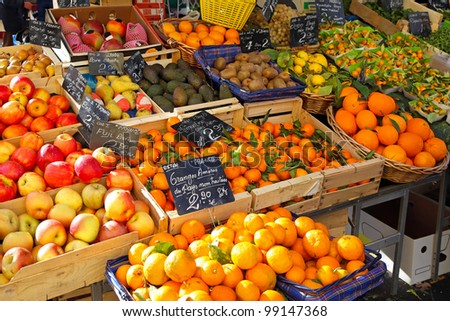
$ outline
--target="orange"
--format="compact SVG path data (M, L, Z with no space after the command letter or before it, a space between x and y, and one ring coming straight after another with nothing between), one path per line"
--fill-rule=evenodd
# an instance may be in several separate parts
M359 94L359 92L356 88L349 86L347 87L342 88L340 95L340 97L344 97L350 94L357 93L355 94Z
M154 190L150 190L150 193L157 203L163 208L165 207L167 200L166 196L164 192L158 189L152 189Z
M248 230L250 233L255 234L256 231L264 227L264 222L263 220L258 214L254 213L250 213L245 217L244 222L244 228Z
M355 259L356 260L350 260L346 265L346 269L349 273L353 273L353 272L358 270L362 268L365 264L363 261ZM368 273L368 270L366 269L356 274L356 276L359 276L364 275Z
M227 263L227 264L222 265L223 271L224 269L225 276L224 281L223 279L222 284L231 288L235 288L238 283L242 280L244 279L244 275L241 269L236 265L231 263Z
M402 133L406 131L407 122L406 122L405 118L399 115L395 114L389 114L382 117L382 125L388 126L392 126L400 133Z
M253 281L246 280L242 280L236 285L235 290L237 297L238 301L258 301L260 297L260 291L257 285L252 282Z
M178 25L178 30L187 34L191 33L193 30L193 26L191 22L187 20L181 20Z
M245 275L245 279L251 281L258 287L261 292L263 292L270 289L274 289L276 284L276 274L272 268L268 265L263 263L257 263L254 267L246 271Z
M423 141L422 139L418 134L410 132L401 133L398 139L397 144L404 149L408 157L413 157L423 149Z
M155 252L149 255L146 259L143 265L143 270L144 276L147 282L153 285L157 286L161 285L169 280L167 275L164 270L164 263L167 257L167 256L161 253Z
M119 266L115 273L116 278L118 279L121 284L127 288L129 287L126 279L126 275L128 270L131 266L130 264L124 264L120 266Z
M253 242L253 234L247 230L243 228L244 229L237 230L235 234L234 243L237 244L235 243L245 242L243 241Z
M224 35L218 31L212 29L214 27L211 27L211 31L210 30L209 37L213 39L214 39L216 45L223 44L223 43L225 40Z
M207 36L202 39L201 40L201 46L208 46L215 45L217 44L215 39L212 37L208 35L209 36Z
M201 31L197 33L198 38L201 40L202 40L207 37L209 36L209 32L205 31Z
M253 243L243 241L234 245L231 251L231 261L241 269L246 270L251 268L257 264L258 262L259 250Z
M145 161L140 164L138 169L140 173L144 174L145 176L152 179L157 172L158 168L156 165L149 161Z
M275 244L281 244L284 240L286 232L284 228L280 225L272 221L270 222L265 223L264 228L270 232L273 236L274 238Z
M154 288L150 290L150 299L153 301L177 301L179 297L177 291L169 286L165 285L162 286L158 288Z
M148 246L147 244L140 242L133 244L130 248L128 252L128 259L131 265L137 264L141 264L143 263L141 259L142 255L142 253Z
M235 291L231 288L227 286L223 285L218 285L216 286L215 286L211 289L210 294L211 298L215 301L235 301L237 300L237 296Z
M414 133L420 136L424 141L428 139L430 137L431 129L429 123L425 120L421 118L411 118L407 123L406 131L412 133Z
M240 38L240 34L239 33L236 29L231 28L227 30L226 29L225 36L224 34L226 40L234 39L238 39Z
M330 242L329 238L324 231L318 229L314 229L309 231L304 235L303 239L303 243L305 251L313 258L317 259L328 254L330 247Z
M301 254L305 261L309 260L312 258L305 249L303 243L303 238L299 237L298 237L295 242L291 247L291 249Z
M161 242L167 242L172 243L175 247L176 245L176 241L174 237L174 236L167 232L157 232L150 238L149 243L148 245L151 246Z
M298 266L294 265L288 272L286 272L285 276L287 279L300 284L305 280L306 276L305 269L302 268Z
M379 144L378 136L377 136L376 132L369 129L363 129L359 131L352 137L356 140L356 141L367 148L371 150L376 150Z
M398 108L395 101L392 97L380 92L373 92L368 96L367 105L368 103L368 108L377 116L382 116L387 115L391 113Z
M171 32L168 36L173 39L179 42L183 42L183 38L181 34L179 32L175 31L173 32Z
M294 266L298 266L304 269L306 268L306 264L303 257L300 253L296 251L291 249L290 252L292 258L293 264Z
M227 30L225 27L218 25L214 25L210 27L210 32L217 32L223 35L225 35Z
M395 145L390 145L385 147L382 151L381 155L387 158L401 163L405 163L407 159L407 155L405 150L401 147L398 145L393 144Z
M334 257L327 255L320 258L316 261L316 266L318 269L323 266L329 266L334 269L340 267L340 262Z
M282 226L285 230L285 236L283 242L280 244L286 247L290 247L290 246L294 245L297 239L297 229L294 222L290 219L285 217L281 217L277 219L274 222Z
M133 298L133 300L137 301L141 301L145 300L150 299L149 287L144 287L146 286L138 288L131 292L131 294Z
M257 169L255 168L253 168L248 170L244 173L244 177L252 184L256 183L260 181L262 176L261 172Z
M288 248L281 245L275 245L266 252L266 257L267 263L276 273L280 274L285 273L293 266L293 262L291 254Z
M159 172L155 174L152 180L152 184L155 189L158 189L164 191L169 190L169 184L166 177L164 173L160 172Z
M335 120L338 125L346 134L351 136L355 134L357 130L357 127L355 115L348 111L341 108L336 112L335 116Z
M230 240L225 238L216 238L212 241L211 245L214 245L220 248L221 250L229 255L231 252L231 250L234 245L234 240Z
M313 219L307 216L300 216L294 220L294 223L296 227L297 233L299 237L303 237L306 233L307 232L315 228L315 223Z
M384 125L383 126L379 126L376 130L377 135L380 143L384 145L391 145L396 143L398 139L399 135L398 131L396 130L394 126Z
M128 269L126 275L126 279L127 283L132 290L145 286L145 282L143 266L142 264L134 264L136 265L131 265Z
M162 25L162 28L165 34L168 35L171 33L176 31L176 29L174 25L172 23L168 22L164 22Z
M305 268L305 278L308 279L317 279L317 273L318 269L314 266L309 266Z
M201 265L200 270L200 274L201 278L207 285L212 286L221 284L222 282L225 278L225 273L221 264L216 260L208 260Z
M166 127L167 131L173 133L177 133L177 132L172 126L182 121L178 118L179 117L174 116L167 118Z
M180 234L184 236L187 240L189 244L196 240L199 240L206 233L204 225L199 220L195 219L192 219L185 221L182 225L180 229Z
M195 28L195 32L199 33L203 31L205 31L209 33L209 27L206 25L201 23L197 23L199 24L196 24Z
M199 37L194 35L188 35L188 36L185 41L185 44L190 47L197 49L201 47L201 41Z
M334 282L338 280L339 279L338 275L334 273L334 268L330 267L332 266L325 265L318 268L317 275L317 279L325 286Z
M339 254L343 259L348 260L355 260L360 258L364 253L364 247L363 243L360 238L354 235L348 234L340 237L337 242L337 249Z
M194 257L189 253L185 250L173 250L167 257L164 263L164 270L169 278L172 280L180 283L185 281L192 277L195 273L197 268L195 262Z
M260 294L259 302L260 301L285 301L285 299L283 295L279 292L275 290L267 290Z
M415 155L414 159L413 160L414 165L418 167L433 167L436 165L436 161L432 154L428 152L424 151L422 151Z
M359 129L373 129L377 126L378 122L378 121L375 115L372 111L364 109L366 110L364 110L359 111L356 115L356 123Z
M342 261L342 257L339 254L337 248L337 243L339 239L340 238L336 238L338 237L331 239L330 244L330 248L329 252L327 256L330 256L336 259L339 263Z
M438 162L441 161L446 156L448 152L446 143L441 139L436 137L434 137L427 139L424 143L423 150L430 153L435 159L437 163Z
M176 248L181 249L187 249L189 244L188 245L188 241L186 237L180 234L178 234L174 236L174 237L176 241Z
M318 280L309 279L305 279L303 283L301 284L311 289L318 289L322 287L322 286Z
M247 215L247 212L233 212L228 219L226 225L230 227L235 231L244 228L244 220Z
M212 301L212 299L209 294L209 293L202 290L195 290L190 293L182 296L179 299L179 301Z
M354 93L346 95L342 103L342 108L347 111L351 112L354 116L355 115L362 110L367 109L368 105L368 102L362 98L364 97L358 93Z
M292 220L292 213L287 209L283 207L279 207L274 209L274 211L278 213L281 217L284 217L289 219Z
M199 240L195 240L189 244L187 251L195 258L196 258L209 255L209 246L208 244L205 240L201 239Z
M235 233L233 229L232 228L225 225L219 225L215 227L214 227L210 234L212 239L226 239L232 242L233 242L235 235Z
M276 241L275 236L267 229L263 228L258 230L254 233L254 242L255 244L259 249L267 251L268 250L274 245L276 244Z
M325 234L329 237L330 237L330 233L328 229L325 224L324 224L320 222L315 222L315 229L319 229L323 231L324 231Z

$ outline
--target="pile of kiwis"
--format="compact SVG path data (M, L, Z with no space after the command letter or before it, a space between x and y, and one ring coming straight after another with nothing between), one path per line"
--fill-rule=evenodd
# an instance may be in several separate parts
M233 62L227 63L224 57L220 57L216 58L211 70L222 78L230 81L250 92L269 89L292 87L298 86L298 84L292 80L288 71L280 71L272 66L270 63L271 60L269 55L263 52L258 52L253 52L236 54Z
M0 52L0 77L7 75L12 75L22 73L33 72L37 72L41 73L41 77L52 77L55 73L55 66L50 57L44 53L40 53L36 51L32 46L28 49L20 49L11 54L6 52Z

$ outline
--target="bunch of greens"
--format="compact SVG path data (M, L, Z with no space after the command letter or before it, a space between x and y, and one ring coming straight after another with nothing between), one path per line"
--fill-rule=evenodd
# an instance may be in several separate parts
M380 0L376 2L368 2L364 5L368 7L384 18L396 24L398 20L407 20L408 18L408 14L414 12L412 9L396 8L395 8L388 10L384 9L381 4Z
M447 53L450 53L450 26L446 24L442 24L437 31L433 32L427 37L423 38L426 42L435 47Z

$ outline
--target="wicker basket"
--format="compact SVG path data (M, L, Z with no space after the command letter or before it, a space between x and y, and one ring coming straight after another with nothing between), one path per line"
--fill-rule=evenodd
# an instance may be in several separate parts
M320 114L325 115L328 109L335 100L335 95L333 94L325 95L321 95L313 93L305 92L301 92L300 96L303 100L303 108L309 112L313 114Z
M442 173L447 167L450 159L448 152L444 159L439 162L436 166L429 168L407 165L393 160L385 158L380 155L385 161L382 178L383 178L396 183L408 183L415 182L428 176L434 174ZM326 112L328 122L330 126L339 137L349 143L362 155L366 155L372 151L358 143L341 129L337 124L334 117L334 111L331 105Z
M300 51L304 51L308 53L314 53L318 52L320 45L319 43L315 44L309 45L295 47L283 46L276 46L275 49L279 51L282 50L289 50L292 54L296 54Z

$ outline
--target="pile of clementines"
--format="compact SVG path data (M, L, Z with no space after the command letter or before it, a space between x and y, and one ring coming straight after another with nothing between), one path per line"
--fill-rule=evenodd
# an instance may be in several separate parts
M381 92L371 92L366 100L357 89L350 86L343 89L340 96L343 97L342 107L335 113L335 121L344 132L360 144L391 160L408 165L420 167L433 167L446 157L448 151L446 144L442 139L436 137L428 122L424 118L415 117L410 113L399 109L393 97Z
M317 289L334 282L357 270L354 279L369 272L364 267L365 255L363 242L353 234L330 239L330 235L326 226L306 216L293 217L287 209L280 207L272 211L261 213L234 212L223 225L214 226L209 233L200 221L191 219L184 222L178 234L172 235L167 232L158 232L151 237L148 243L140 242L133 244L128 252L129 262L120 266L115 273L116 278L128 289L135 300L168 301L186 300L249 301L276 301L285 300L284 295L276 290L277 275L282 275L292 281L312 289ZM351 278L344 281L351 282Z
M197 23L186 20L182 20L178 24L170 22L162 22L162 31L169 37L190 47L197 49L203 46L229 44L239 44L240 40L239 31L232 28L228 28L218 25L208 25L204 23Z

